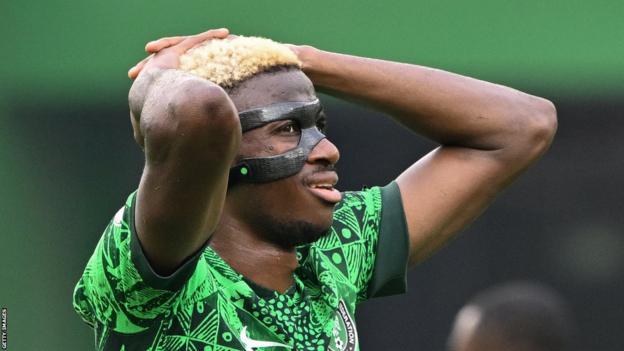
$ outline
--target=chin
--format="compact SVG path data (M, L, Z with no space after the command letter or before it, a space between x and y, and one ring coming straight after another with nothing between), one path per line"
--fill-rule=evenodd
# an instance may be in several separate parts
M321 223L315 223L303 220L299 221L292 221L292 220L284 222L274 220L272 224L270 225L271 229L267 231L267 239L268 241L285 250L291 250L298 246L309 244L315 242L328 234L331 227L331 220Z
M333 214L336 204L325 201L309 193L307 188L303 187L298 179L290 178L267 184L255 184L247 186L244 190L245 199L250 200L254 198L253 207L246 207L247 212L253 214L251 222L254 226L262 229L259 233L265 237L261 238L284 250L291 250L298 246L309 244L318 240L327 234L333 222ZM245 203L251 204L252 200Z

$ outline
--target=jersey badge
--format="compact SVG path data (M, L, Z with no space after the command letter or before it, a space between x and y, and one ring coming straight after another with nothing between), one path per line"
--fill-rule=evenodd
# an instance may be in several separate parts
M331 351L354 351L358 349L358 339L357 330L353 319L349 313L344 300L340 300L337 311L336 312L332 340L329 345Z

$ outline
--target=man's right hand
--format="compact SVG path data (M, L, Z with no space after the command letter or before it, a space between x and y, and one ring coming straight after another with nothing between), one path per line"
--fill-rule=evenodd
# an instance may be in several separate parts
M145 49L150 55L128 70L128 77L133 80L137 78L141 71L153 69L176 69L179 65L179 57L190 49L208 40L215 39L222 39L227 38L229 34L229 30L225 28L209 30L202 33L190 36L179 36L163 38L147 43Z

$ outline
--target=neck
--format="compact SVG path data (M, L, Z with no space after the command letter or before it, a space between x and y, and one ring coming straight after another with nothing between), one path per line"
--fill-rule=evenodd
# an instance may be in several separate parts
M263 236L248 225L224 213L217 229L213 234L210 245L233 269L260 286L283 293L294 284L293 273L298 265L295 249L286 250L266 241L262 240Z

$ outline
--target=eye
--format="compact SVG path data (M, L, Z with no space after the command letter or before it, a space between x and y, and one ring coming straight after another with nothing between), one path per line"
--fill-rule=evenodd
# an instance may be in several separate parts
M276 132L286 134L299 134L300 132L300 128L298 124L294 121L290 120L285 123L281 125L277 128Z

